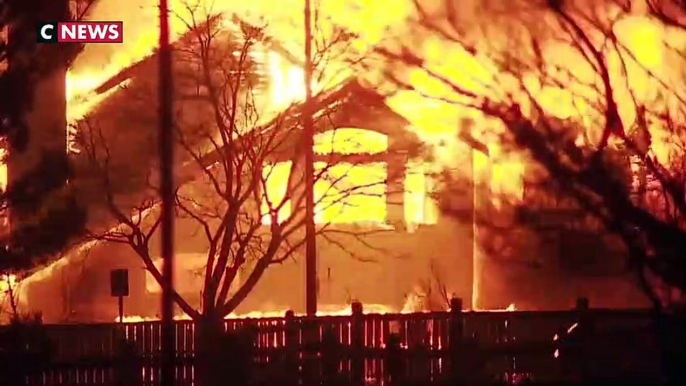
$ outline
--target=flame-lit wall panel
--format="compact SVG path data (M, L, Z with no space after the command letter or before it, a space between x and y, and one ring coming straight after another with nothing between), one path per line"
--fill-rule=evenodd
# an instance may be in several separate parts
M129 286L131 296L125 298L124 308L126 314L138 314L150 312L154 315L158 312L158 307L152 307L145 298L135 295L145 293L145 271L142 266L139 257L132 253L128 246L121 244L102 244L98 245L85 245L76 249L66 258L52 263L20 283L18 290L20 305L25 312L40 311L44 321L48 323L56 323L86 321L113 321L118 313L117 299L110 296L110 270L127 268L129 272Z
M440 226L422 227L411 233L394 231L369 225L351 224L337 224L331 228L336 232L318 238L320 305L344 305L351 299L357 299L367 304L381 304L400 311L406 300L405 296L413 290L419 281L431 277L429 262L435 261L445 274L443 278L451 292L468 300L471 292L471 282L460 279L460 274L465 272L471 255L471 244L467 242L471 228L449 219ZM117 315L116 299L109 296L109 270L117 268L129 268L132 295L124 301L126 315L157 316L159 306L159 291L155 291L155 283L144 270L138 256L126 245L104 243L78 255L73 255L58 269L46 270L26 283L23 299L29 299L30 309L43 310L46 322L76 321L105 322L114 320ZM292 309L304 312L304 259L297 253L293 259L271 267L236 312L242 313L259 310ZM179 219L177 223L177 234L183 236L179 251L175 276L178 287L193 305L199 305L199 295L202 283L199 274L202 269L204 236L197 231L197 225L193 220ZM159 238L153 237L151 251L158 252ZM196 253L188 252L194 246Z
M8 170L7 164L4 160L6 153L4 149L0 149L0 191L4 192L7 188ZM0 238L4 238L8 235L10 230L9 223L9 214L7 210L2 210L0 213Z

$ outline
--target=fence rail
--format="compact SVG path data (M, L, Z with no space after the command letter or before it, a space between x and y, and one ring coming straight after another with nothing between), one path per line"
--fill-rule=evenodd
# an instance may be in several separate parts
M457 378L510 381L523 378L539 381L568 380L572 377L593 375L607 379L620 376L635 379L656 379L658 366L645 360L656 347L653 339L651 314L647 311L581 309L556 312L465 312L456 299L451 312L433 312L406 314L364 314L361 305L354 305L352 315L309 318L288 314L282 318L234 319L225 321L226 332L243 333L251 331L250 355L261 381L305 378L335 384L334 378L346 384L396 384L399 380L438 383L453 381ZM127 385L158 385L161 330L159 321L100 325L47 325L47 332L53 351L49 365L30 380L30 385L113 385L128 372ZM177 321L176 327L177 385L193 385L196 324L191 321ZM122 340L130 341L129 353L122 355ZM226 363L235 362L237 358L226 358Z

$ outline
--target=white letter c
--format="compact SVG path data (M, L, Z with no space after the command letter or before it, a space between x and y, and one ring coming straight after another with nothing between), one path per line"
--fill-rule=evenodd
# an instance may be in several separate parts
M47 24L41 28L40 33L42 38L48 40L52 39L52 35L48 35L46 31L54 29L54 26L51 24Z

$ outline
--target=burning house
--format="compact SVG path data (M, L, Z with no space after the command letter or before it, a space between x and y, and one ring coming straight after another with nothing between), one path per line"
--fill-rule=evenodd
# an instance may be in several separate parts
M621 248L611 254L592 232L570 233L559 226L579 214L551 205L549 226L513 232L508 238L489 231L468 214L497 206L504 191L524 202L533 199L533 189L527 188L522 177L534 169L521 160L496 162L466 139L447 144L429 140L432 127L444 119L454 126L468 126L470 122L441 117L439 108L432 120L418 124L412 107L398 108L401 98L386 96L364 85L360 79L352 76L317 95L318 116L315 143L316 162L322 167L354 164L355 171L334 178L347 185L368 186L362 194L327 203L323 196L333 186L320 186L316 223L337 231L334 236L318 238L319 300L322 311L342 309L353 299L390 310L402 310L409 294L428 283L439 283L444 292L463 298L469 308L503 308L512 303L523 309L570 308L577 297L588 297L593 306L610 307L643 306L646 301L620 263L623 259ZM48 321L113 321L117 315L116 299L109 297L109 270L126 267L130 273L131 293L125 304L125 314L153 318L158 313L159 286L129 245L101 240L89 242L65 254L60 260L26 278L21 285L22 301L31 308L41 310ZM117 193L124 206L134 208L140 197L130 192L142 191L153 165L155 124L154 95L146 94L155 80L155 57L150 55L108 78L91 82L70 74L70 83L92 91L78 104L84 111L71 110L69 118L79 118L88 112L88 122L107 138L115 170L128 178ZM269 268L235 312L304 310L304 261L296 256ZM303 84L298 63L285 48L272 46L259 55L266 80L260 91L268 100L274 117L263 124L266 131L272 122L298 119L298 90ZM196 306L200 303L201 279L208 248L197 228L197 222L182 217L178 218L176 290ZM269 158L265 181L265 193L283 197L290 188L288 176L299 144L292 133ZM435 178L436 163L444 163L447 158L469 188L450 192L448 210L440 210ZM206 114L190 101L179 101L179 119L185 122L203 118ZM77 139L69 142L83 180L88 182L89 165ZM189 173L181 160L176 174L182 186L202 186L201 172ZM102 207L94 205L89 211L94 226L104 229L116 222ZM285 206L274 215L260 218L264 228L290 214ZM179 94L196 86L179 77ZM159 262L155 236L152 240L153 261ZM89 202L89 187L84 188L84 202ZM246 281L239 271L235 282ZM432 147L432 157L421 150ZM475 114L456 113L461 119ZM487 124L477 117L477 125ZM504 215L494 210L494 216Z
M319 94L316 102L319 107L315 145L315 162L322 168L330 168L337 185L322 179L315 187L318 204L316 223L336 230L334 234L319 238L319 297L322 309L342 310L354 299L389 310L400 310L421 279L431 279L430 262L439 261L444 278L455 294L467 299L471 298L472 224L441 217L433 194L430 171L422 168L419 150L421 143L406 127L409 123L387 107L382 96L361 86L354 78L339 87ZM109 294L108 278L111 269L126 268L130 271L131 293L125 307L127 315L156 317L159 286L130 246L101 240L75 249L57 263L27 280L21 292L29 305L43 311L46 320L65 318L72 320L111 321L117 314ZM99 87L98 94L109 94L88 117L91 128L107 139L108 150L112 154L110 166L123 176L115 193L119 199L133 203L139 197L130 191L145 190L135 182L144 179L151 160L155 123L154 111L149 108L148 79L154 79L155 61L154 55L119 74ZM304 310L304 266L301 259L295 258L269 268L236 312L284 310ZM176 286L179 293L197 302L201 290L199 272L207 262L207 246L198 235L196 221L179 218L178 231ZM299 142L297 132L292 132L269 157L265 196L283 195L289 184L289 165ZM264 54L260 67L269 69L271 78L259 93L268 96L280 85L274 79L286 79L294 64L285 62L285 57L270 51ZM84 201L94 194L89 186L88 173L93 171L87 155L72 141L73 158L83 182ZM326 192L345 186L369 185L362 191L337 198ZM95 228L111 215L96 204L88 207ZM177 175L183 186L207 183L190 174L182 164ZM184 112L181 120L197 118L196 111ZM61 294L63 307L54 308L57 293ZM299 108L297 104L285 112L297 116ZM293 119L278 112L273 120ZM279 210L278 217L290 215L287 207ZM266 216L261 220L266 228L272 219ZM264 130L278 130L266 123ZM466 195L463 200L471 203L471 195ZM466 258L444 258L447 254ZM118 89L123 82L127 84L125 89ZM207 166L213 165L209 154ZM285 86L298 88L298 83Z

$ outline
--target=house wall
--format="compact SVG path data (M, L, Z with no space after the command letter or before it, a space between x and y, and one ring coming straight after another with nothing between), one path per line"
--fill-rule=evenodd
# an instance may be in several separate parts
M318 241L319 303L325 305L345 305L354 299L366 304L384 305L399 311L406 302L406 296L424 281L433 279L429 268L433 259L444 273L442 278L454 294L466 300L471 299L472 283L471 261L472 255L470 238L471 226L465 227L453 221L447 221L438 225L421 227L411 234L401 231L390 231L365 238L365 244L360 243L355 236L347 235L330 236L333 242L320 237ZM239 311L249 311L256 306L274 305L270 308L283 309L292 308L301 312L305 310L305 295L304 291L305 277L304 258L294 262L275 267L268 273ZM346 245L346 252L340 248L336 244ZM369 245L381 250L370 250Z
M113 322L118 314L118 299L110 296L110 270L125 268L129 270L129 286L131 295L125 301L126 314L138 314L145 311L148 305L140 294L145 292L145 271L140 259L132 251L129 246L122 244L107 244L104 249L102 245L89 248L77 248L62 259L33 275L20 284L21 301L24 311L41 312L46 323L97 322Z
M322 307L337 306L344 308L353 298L367 304L383 305L400 311L405 303L405 296L423 281L431 279L430 264L434 258L443 273L441 278L452 292L466 300L471 299L471 245L470 238L471 226L464 227L450 219L437 225L421 227L412 233L392 230L365 237L363 245L354 235L332 236L336 243L346 245L347 253L323 237L318 239L319 263L319 302ZM42 311L45 322L108 322L116 320L118 310L116 298L110 296L110 269L128 268L130 277L130 295L125 301L125 314L152 317L159 315L159 293L146 290L146 275L140 260L126 244L108 244L93 247L88 253L73 254L62 264L23 284L22 299L31 309ZM304 274L305 270L302 255L269 268L258 284L236 312L267 311L292 309L298 312L305 312ZM202 280L195 280L191 272L176 272L176 285L196 307ZM182 220L179 224L180 232L190 231L193 224ZM343 229L351 234L362 231L353 227ZM188 252L190 245L186 244L183 249Z

